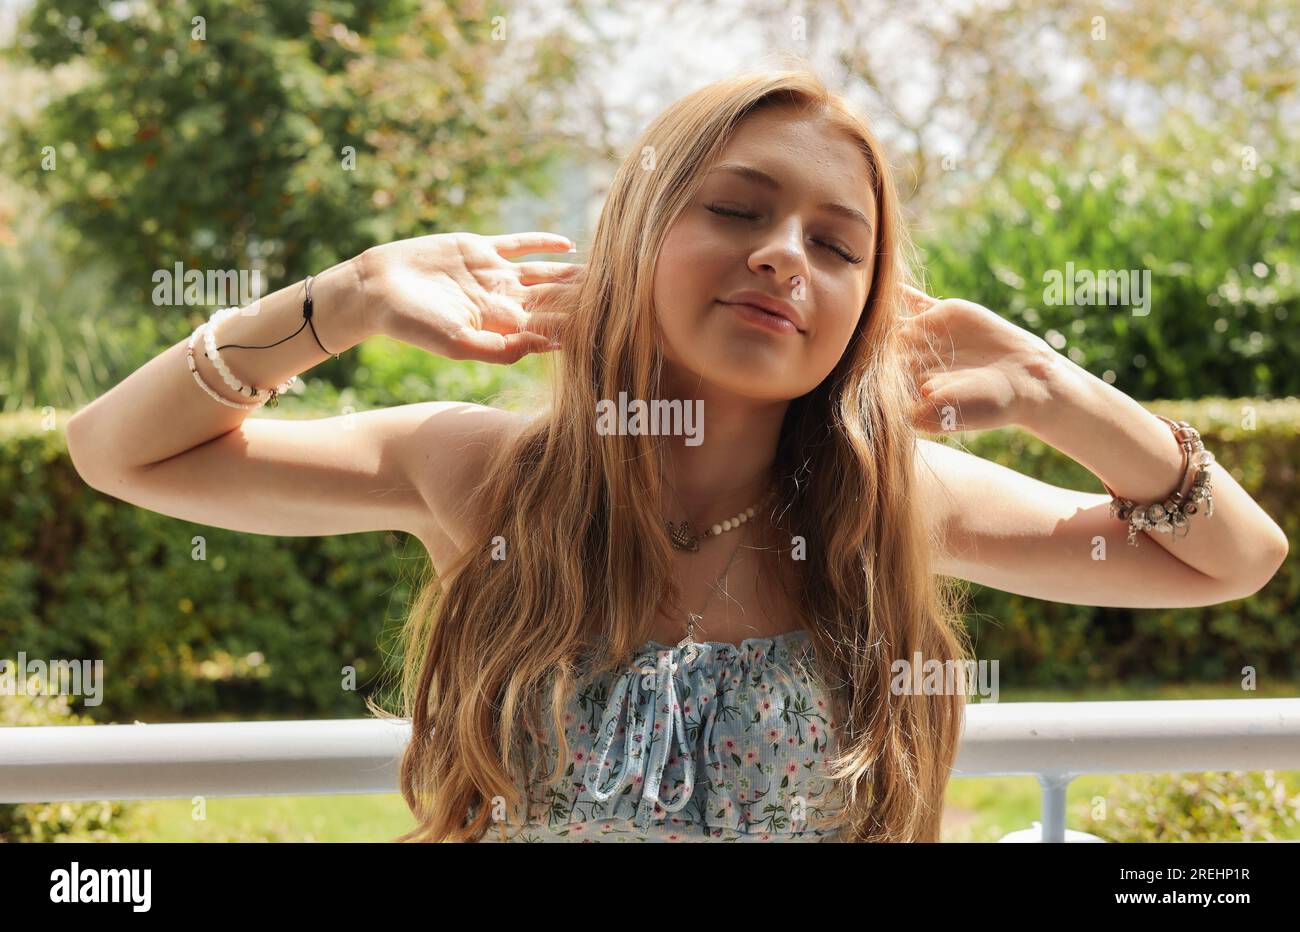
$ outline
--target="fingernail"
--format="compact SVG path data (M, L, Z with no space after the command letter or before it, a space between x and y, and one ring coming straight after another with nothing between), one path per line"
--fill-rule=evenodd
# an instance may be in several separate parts
M576 244L570 241L568 252L572 253L576 253L578 250Z
M548 349L557 350L562 348L562 344L558 342L552 342L548 345Z

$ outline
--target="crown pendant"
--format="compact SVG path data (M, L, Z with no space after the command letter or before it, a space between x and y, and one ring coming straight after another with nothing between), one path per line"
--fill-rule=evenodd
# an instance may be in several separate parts
M694 531L688 519L676 525L671 521L666 521L665 524L669 534L670 541L676 549L694 552L699 552L699 536Z

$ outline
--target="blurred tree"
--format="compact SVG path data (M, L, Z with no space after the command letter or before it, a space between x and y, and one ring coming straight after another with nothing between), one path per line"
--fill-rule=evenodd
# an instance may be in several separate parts
M86 263L69 263L64 252L73 233L49 217L49 205L31 192L16 187L11 180L0 175L0 335L0 411L81 407L140 364L139 350L158 344L157 321L139 312L123 316L115 327L102 324L116 309L108 291L113 269L105 259Z
M37 0L24 19L14 47L22 61L46 68L85 67L88 77L76 89L54 97L33 117L14 120L7 151L20 154L18 178L48 198L65 224L79 234L68 245L74 260L113 259L113 295L133 317L152 300L154 271L171 269L260 270L264 289L272 290L385 240L489 224L497 201L518 188L540 194L565 139L556 127L563 89L571 79L579 49L562 28L542 35L506 4L466 0L424 4L411 0L360 0L335 2L224 0L164 7L87 0ZM165 314L164 340L178 340L212 309ZM345 382L355 362L350 353L320 367Z
M1201 0L1172 4L1159 0L1004 0L994 3L904 4L889 0L808 0L794 9L783 0L747 0L742 6L710 12L720 31L751 23L761 30L764 47L793 51L824 66L827 75L861 102L902 164L900 175L918 213L940 195L1001 174L1019 152L1066 158L1083 141L1128 139L1140 146L1168 118L1188 114L1241 146L1300 116L1300 3L1295 0L1251 0L1229 3Z

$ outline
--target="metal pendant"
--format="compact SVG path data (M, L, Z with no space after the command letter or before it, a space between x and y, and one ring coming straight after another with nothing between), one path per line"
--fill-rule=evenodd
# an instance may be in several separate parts
M696 642L694 640L695 621L702 620L702 616L696 614L688 611L687 635L677 644L678 649L684 647Z
M699 540L688 519L676 525L671 521L665 521L665 525L669 535L670 541L676 549L694 552L699 551Z
M688 663L694 660L698 652L698 642L695 641L694 636L695 625L696 621L702 620L702 616L688 612L687 631L686 636L675 646L680 650L685 650L685 658Z

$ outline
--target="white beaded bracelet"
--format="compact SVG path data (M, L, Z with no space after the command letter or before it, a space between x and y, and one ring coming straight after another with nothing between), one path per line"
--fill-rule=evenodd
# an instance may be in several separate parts
M257 389L251 386L247 386L234 377L226 363L220 356L216 346L215 329L223 321L241 312L237 306L214 311L206 325L204 336L206 354L225 382L235 393L255 399L258 404L269 403L274 408L278 403L277 396L288 391L297 380L297 376L292 376L274 389Z
M200 330L207 326L207 323L199 325L191 335L187 347L187 358L188 366L196 382L202 390L215 400L229 407L246 410L254 409L262 406L263 402L241 403L229 400L212 389L202 378L198 371L196 362L194 357L195 341Z

